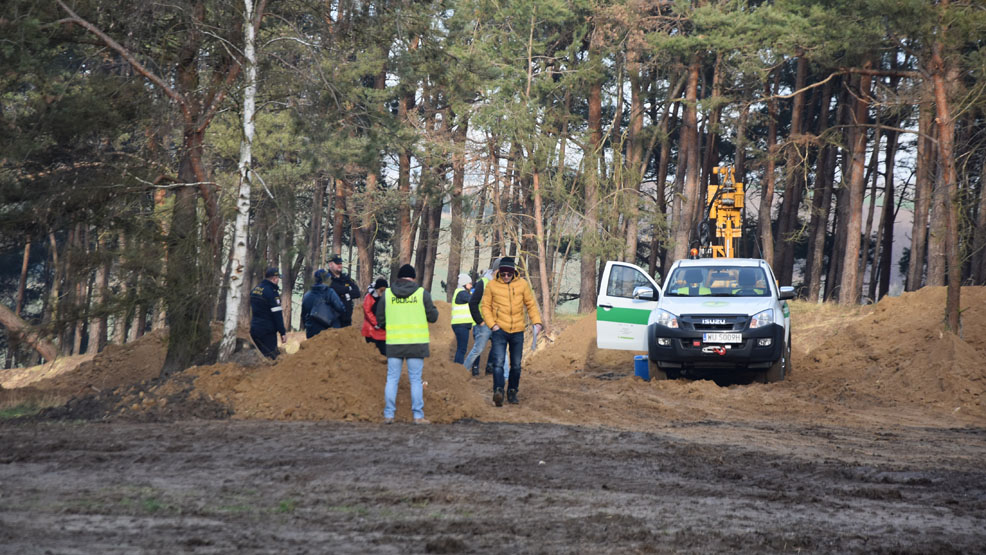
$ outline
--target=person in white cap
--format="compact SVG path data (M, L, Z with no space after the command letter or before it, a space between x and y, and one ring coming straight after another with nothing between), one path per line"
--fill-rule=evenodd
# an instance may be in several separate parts
M469 307L469 303L473 286L472 279L467 273L459 273L457 287L453 292L451 316L451 326L456 339L456 348L454 362L461 365L464 361L469 341L469 335L473 322Z

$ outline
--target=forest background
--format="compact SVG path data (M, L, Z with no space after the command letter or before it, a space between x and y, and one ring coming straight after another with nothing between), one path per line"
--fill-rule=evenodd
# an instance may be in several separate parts
M249 320L248 292L269 264L280 268L287 321L328 254L341 251L361 288L411 262L436 297L449 299L458 273L482 270L493 256L516 255L549 323L558 304L571 301L582 312L594 311L600 271L607 260L633 261L657 278L695 242L716 166L732 166L748 191L740 255L766 258L780 279L809 301L870 302L886 295L899 272L907 291L927 285L949 285L942 325L958 331L960 284L986 284L986 48L986 3L924 0L567 0L176 0L167 3L96 0L9 0L0 19L0 344L8 368L134 340L153 328L170 328L165 374L188 366L210 344L210 321L225 321L221 357L229 354L236 328ZM908 238L901 257L891 256L902 237Z

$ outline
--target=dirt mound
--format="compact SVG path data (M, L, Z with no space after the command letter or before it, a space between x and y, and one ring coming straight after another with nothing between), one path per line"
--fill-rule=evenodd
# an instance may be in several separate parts
M791 379L811 384L815 393L826 397L851 396L869 403L880 403L890 406L906 403L931 405L986 417L986 368L982 361L986 349L986 287L965 287L962 291L962 337L942 330L946 289L942 287L926 287L918 291L906 293L898 297L886 297L870 310L857 317L849 317L839 324L829 326L824 340L799 360L795 356L795 371Z
M51 363L19 370L4 379L3 387L14 388L28 386L52 395L68 397L82 396L131 385L158 377L162 368L167 348L167 333L163 330L155 330L130 343L119 345L112 344L96 355L89 354L60 358Z
M193 367L182 373L194 377L195 389L207 398L230 406L234 418L253 419L375 421L382 419L383 393L386 380L386 360L372 344L366 343L359 331L362 321L361 314L356 312L352 327L327 330L302 343L296 354L282 356L272 366L250 369L234 364ZM450 360L455 345L450 325L450 310L447 303L436 301L440 314L439 322L430 326L432 355L424 361L425 409L427 419L438 422L448 422L475 416L484 402L477 394L466 369ZM409 382L405 371L399 385L397 420L410 420Z
M596 322L595 313L563 320L554 327L563 328L556 336L546 342L539 341L539 348L525 360L525 365L533 374L554 375L564 375L579 372L625 372L632 373L633 355L647 353L639 353L597 349L596 344ZM529 348L529 342L524 348Z

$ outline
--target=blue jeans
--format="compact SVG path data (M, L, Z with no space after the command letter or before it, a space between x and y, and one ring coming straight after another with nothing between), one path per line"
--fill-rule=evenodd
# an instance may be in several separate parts
M492 347L490 356L493 361L493 368L499 368L504 361L508 345L510 353L510 366L507 389L518 390L521 371L521 362L523 350L524 336L523 331L512 333L508 333L501 329L492 332ZM498 372L493 373L494 390L504 387L504 376Z
M491 330L486 324L473 326L474 345L465 358L464 364L467 369L471 369L475 365L477 365L482 353L490 339L491 335ZM509 364L504 360L503 368L504 381L509 372ZM487 360L487 368L492 367L492 356Z
M423 388L422 384L423 358L400 358L388 357L387 363L387 378L385 390L385 399L384 418L393 418L395 413L399 379L402 371L403 360L407 361L408 372L410 384L411 404L412 413L415 419L424 418L423 407Z
M464 361L469 341L469 332L472 324L453 324L452 327L456 340L456 350L454 358L454 362L461 365Z

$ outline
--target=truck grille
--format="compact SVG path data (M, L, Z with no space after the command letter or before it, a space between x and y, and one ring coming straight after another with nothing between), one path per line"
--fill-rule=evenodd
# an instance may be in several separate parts
M711 332L722 331L739 331L745 329L749 316L725 315L684 315L679 318L679 322L683 329L689 329L697 331L707 331Z

